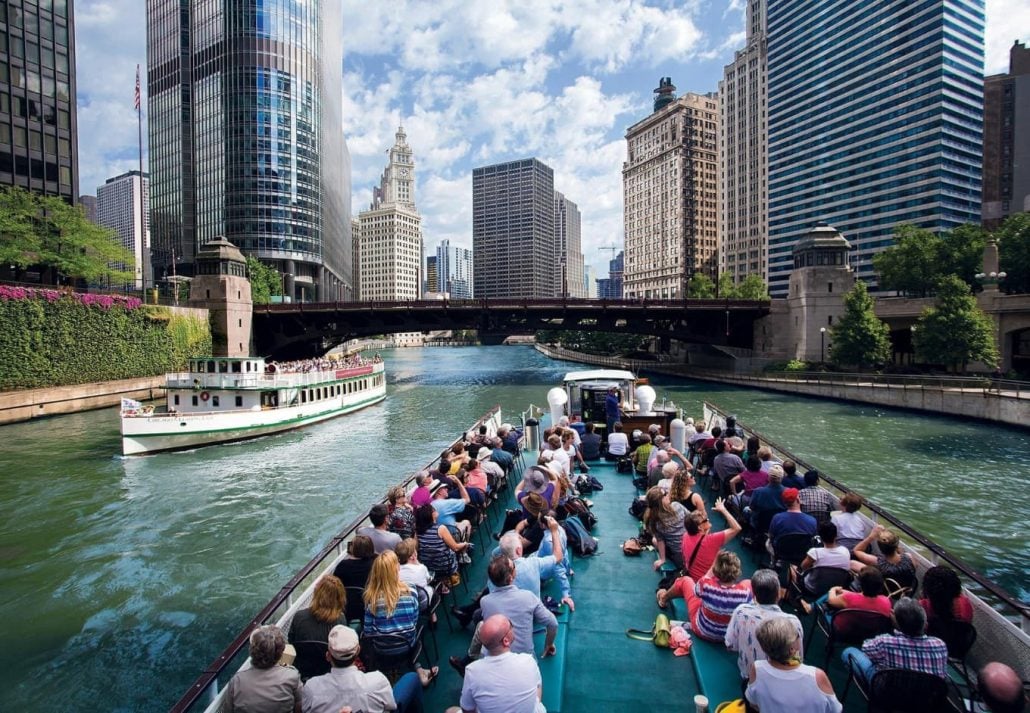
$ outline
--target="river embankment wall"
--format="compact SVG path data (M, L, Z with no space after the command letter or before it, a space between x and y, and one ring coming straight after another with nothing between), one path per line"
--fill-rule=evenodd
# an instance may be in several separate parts
M579 361L584 363L699 380L802 395L929 412L943 415L971 418L1025 428L1030 426L1030 390L1010 390L1005 387L997 388L985 381L983 386L956 385L952 386L941 383L924 383L914 379L893 379L874 376L830 374L808 378L803 375L787 377L714 371L694 368L689 365L626 359L585 354L561 348L538 344L535 349L552 358Z
M120 405L122 397L143 401L163 397L165 393L165 376L156 376L55 387L4 392L0 392L0 425L25 421L51 416L110 407Z

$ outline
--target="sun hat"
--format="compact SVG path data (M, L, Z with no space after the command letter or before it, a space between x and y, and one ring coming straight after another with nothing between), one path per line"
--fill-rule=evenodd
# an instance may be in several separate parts
M336 625L330 631L328 637L328 650L330 654L334 659L342 661L353 659L357 655L359 644L359 639L355 631L348 626L340 625Z

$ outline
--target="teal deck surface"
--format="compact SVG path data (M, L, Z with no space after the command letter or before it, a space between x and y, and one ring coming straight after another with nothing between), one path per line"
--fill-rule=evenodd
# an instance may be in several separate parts
M616 473L612 463L591 463L591 472L605 485L605 490L587 496L599 521L592 534L599 540L598 554L588 558L573 557L572 593L577 610L559 615L558 656L540 662L545 707L552 713L598 713L602 711L649 711L665 706L659 701L678 701L673 710L693 710L693 695L703 693L709 698L711 712L722 702L742 696L735 653L695 637L691 656L676 657L670 649L659 649L649 642L628 639L626 629L650 629L659 611L654 597L660 574L653 569L655 554L646 552L640 557L627 557L621 553L621 542L638 533L638 523L627 511L636 492L629 476ZM438 713L458 704L462 680L447 662L448 655L465 655L473 628L448 630L442 607L436 632L440 648L440 677L426 692L426 712ZM825 639L809 618L799 613L805 632L805 661L813 666L824 667ZM465 603L486 584L482 535L476 534L477 555L470 572L469 590L456 588L458 603ZM836 651L826 668L839 698L843 693L847 675ZM758 555L742 547L738 537L727 546L740 556L746 577L761 563ZM715 530L726 528L725 520L712 509L714 494L699 485ZM845 713L867 710L864 700L853 685L844 707ZM674 600L666 613L673 619L685 619L687 609L683 600ZM504 508L514 504L512 499L498 504L492 520L493 533L500 527ZM497 543L487 534L486 552L490 552ZM537 637L537 653L541 652L543 635ZM557 591L545 585L544 592L556 595ZM427 633L427 654L433 651ZM449 596L443 606L455 604Z

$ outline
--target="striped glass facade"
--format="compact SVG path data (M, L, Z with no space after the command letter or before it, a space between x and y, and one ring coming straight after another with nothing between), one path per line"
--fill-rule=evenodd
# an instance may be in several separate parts
M148 0L148 96L153 258L159 275L173 251L191 263L198 247L223 235L245 252L282 271L287 294L301 300L344 300L352 297L349 157L342 137L342 23L339 3L302 0L250 0L228 3L218 0Z
M768 0L768 95L769 237L770 291L773 296L786 295L794 244L820 221L836 226L855 247L851 259L859 277L875 284L871 256L891 245L894 227L907 223L937 231L980 220L984 41L984 0L881 0L877 2L786 0Z
M0 0L0 185L18 185L40 194L61 197L70 204L78 197L78 165L75 70L74 15L72 0Z

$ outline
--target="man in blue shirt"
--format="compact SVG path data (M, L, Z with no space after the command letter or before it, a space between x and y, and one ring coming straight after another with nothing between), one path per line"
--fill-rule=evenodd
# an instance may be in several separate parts
M606 429L606 435L611 434L615 423L620 420L620 402L619 391L617 387L613 386L608 389L605 401Z
M467 520L458 520L457 516L464 512L465 508L470 502L470 496L465 488L458 479L452 479L460 493L460 498L448 498L448 487L443 481L437 481L431 489L431 493L433 497L431 504L438 514L438 523L447 526L455 537L462 541L468 541L471 530L471 523Z

